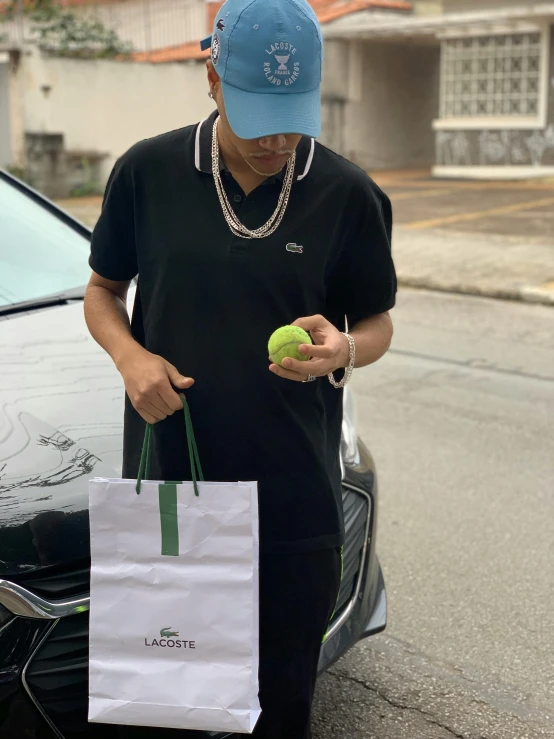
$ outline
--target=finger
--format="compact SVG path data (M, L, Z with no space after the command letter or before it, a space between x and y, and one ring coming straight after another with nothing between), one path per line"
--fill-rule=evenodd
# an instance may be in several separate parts
M297 370L303 375L309 374L308 373L306 361L300 361L291 359L293 358L286 357L283 359L281 364L278 364L273 361L271 357L268 357L270 364L275 366L287 369L293 369L291 363L295 365L294 371L296 371L296 365L300 366L301 365L303 369Z
M164 359L169 379L172 385L180 389L186 389L190 387L194 382L192 378L184 376L170 363L165 360Z
M164 420L168 415L157 408L149 401L143 400L137 409L140 413L145 412L154 417L158 421Z
M170 414L183 408L183 402L180 396L171 386L169 382L165 386L158 391L162 401L167 408L167 413Z
M327 327L330 323L320 314L306 317L302 317L293 322L291 325L300 327L307 331L321 330Z
M326 344L318 344L320 345L312 344L311 345L303 344L298 346L298 351L303 355L310 358L314 358L329 359L333 357L335 353L334 349L330 346Z
M166 417L173 414L174 410L167 404L161 395L159 390L156 394L152 394L148 399L148 401L158 412L162 414ZM144 402L142 405L144 406Z
M137 408L137 410L142 418L149 424L154 424L158 422L158 419L153 416L145 411L139 410Z
M302 382L307 378L307 373L301 374L286 369L276 364L272 364L269 368L271 372L280 377L284 379L292 380L298 382Z
M137 410L141 409L146 411L155 416L160 420L174 412L166 403L160 394L164 387L168 382L167 378L163 376L153 383L148 385L145 389L139 389L133 396L133 404Z
M322 369L324 362L324 360L301 361L290 358L284 358L282 366L286 369L301 374L304 378L309 374L317 375L318 374L323 374Z

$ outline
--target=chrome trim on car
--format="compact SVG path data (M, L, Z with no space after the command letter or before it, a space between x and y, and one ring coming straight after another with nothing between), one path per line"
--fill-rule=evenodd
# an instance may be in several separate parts
M65 739L52 721L32 692L28 684L27 677L27 671L29 666L38 652L52 632L59 620L55 620L47 630L36 646L32 653L23 670L21 678L22 684L30 699L43 718L51 729L57 739ZM0 581L0 584L4 581Z
M339 616L331 625L325 636L324 643L334 636L346 622L352 613L356 605L356 602L359 596L365 571L367 549L370 538L370 532L372 508L372 498L367 492L357 487L343 481L343 487L359 494L366 498L368 502L368 512L365 531L364 544L361 553L361 563L354 591L352 597Z
M51 621L89 611L90 601L89 596L56 601L49 601L18 585L5 580L0 580L0 604L14 615L20 617Z

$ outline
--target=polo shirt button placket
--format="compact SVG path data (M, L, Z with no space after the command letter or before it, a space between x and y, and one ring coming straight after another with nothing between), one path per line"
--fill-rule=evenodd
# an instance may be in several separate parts
M231 256L246 256L249 252L251 243L249 239L245 239L232 234L229 252ZM229 192L229 199L233 201L233 209L238 216L243 208L248 207L247 197L237 192L232 195Z

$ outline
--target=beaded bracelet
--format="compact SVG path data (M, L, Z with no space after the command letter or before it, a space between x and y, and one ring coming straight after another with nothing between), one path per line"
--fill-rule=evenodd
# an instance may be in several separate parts
M329 381L333 386L334 388L339 389L344 388L351 378L355 365L356 351L355 342L352 336L346 332L342 334L347 338L349 345L349 363L345 370L344 376L340 382L336 381L332 372L328 374Z

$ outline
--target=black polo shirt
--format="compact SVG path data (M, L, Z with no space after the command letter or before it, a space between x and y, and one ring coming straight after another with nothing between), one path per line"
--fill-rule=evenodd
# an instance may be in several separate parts
M362 170L308 137L299 142L294 182L286 214L278 229L266 239L248 240L233 235L224 219L211 173L212 116L205 122L138 143L117 162L109 180L100 219L93 234L90 267L101 276L116 281L140 276L131 329L138 343L167 359L196 383L187 393L206 479L213 481L256 480L259 486L261 548L265 551L300 551L341 545L343 536L339 456L343 395L324 378L305 384L282 379L269 372L267 341L273 330L298 318L320 313L343 331L346 317L351 328L362 318L387 311L395 304L396 281L390 246L392 216L389 200ZM155 425L152 479L191 480L181 412ZM247 196L222 165L225 190L242 223L253 229L264 224L275 210L282 183L282 175L269 179ZM145 424L126 399L123 476L136 477Z

